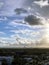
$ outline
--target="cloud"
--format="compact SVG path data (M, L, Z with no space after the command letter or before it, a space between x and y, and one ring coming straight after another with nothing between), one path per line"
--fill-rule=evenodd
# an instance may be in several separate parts
M34 11L31 12L35 14L37 12L41 14L42 15L44 15L44 17L48 16L49 17L47 13L47 11L45 14L45 10L46 12L48 8L49 9L49 8L48 5L49 7L48 2L48 0L43 1L41 0L28 0L30 1L26 0L17 0L19 1L15 0L14 1L12 0L7 0L3 1L4 5L1 9L0 11L0 15L3 16L15 16L17 14L13 11L17 8L22 8L27 9L27 12L29 8L30 10L30 8L34 10ZM39 7L40 5L38 6L39 5L32 2L39 2L42 1L41 5L44 6L41 8ZM48 13L49 13L49 10L48 11ZM45 4L44 5L44 3L45 3ZM33 5L33 6L32 7L32 5ZM8 7L7 8L7 6L8 6ZM23 13L23 15L24 15L24 14Z
M23 30L19 29L21 30L10 30L10 32L19 33L26 34L27 32L27 34L33 31L28 29Z
M27 45L27 48L29 44L31 48L31 46L34 47L32 46L37 46L37 41L39 45L41 43L39 43L44 33L43 34L44 30L42 28L41 30L42 26L40 26L40 30L39 32L39 30L35 31L36 27L37 27L37 28L38 30L39 26L38 27L36 26L32 26L34 27L34 30L24 29L26 30L10 30L10 32L14 32L16 34L11 34L9 38L7 37L6 39L5 37L0 39L2 39L2 42L0 43L7 43L8 46L9 44L9 47L14 46L15 48L15 45L19 45L16 47L20 46L18 47L22 47L23 45L23 47ZM21 35L17 34L20 33L21 33ZM5 44L5 46L6 46L6 45ZM11 45L12 46L10 46L10 45Z
M49 3L48 0L32 0L32 3L29 3L28 5L27 4L25 6L28 6L26 8L28 12L28 14L32 14L32 15L38 15L38 16L41 16L44 17L48 19L49 18ZM40 4L37 4L37 3L42 2ZM34 2L37 2L37 3ZM29 2L29 1L28 1ZM40 5L41 4L41 5Z
M28 47L28 44L33 47L35 45L36 47L37 41L39 44L40 39L36 40L33 38L23 38L21 35L21 37L17 34L16 36L15 34L15 38L19 45L22 45L24 47L26 44ZM14 38L14 34L13 37Z
M13 27L16 27L17 25L19 25L19 23L17 22L15 20L9 23L8 25L13 26ZM20 23L20 24L22 24Z
M14 27L16 27L18 25L27 26L31 27L32 26L28 25L28 23L23 20L15 20L11 21L7 24Z
M0 21L4 21L8 19L7 18L6 16L10 16L13 15L15 18L14 13L15 15L14 9L19 8L23 8L28 11L28 15L27 13L25 18L27 18L27 20L23 19L25 20L17 20L17 17L16 20L13 20L11 17L11 19L9 18L7 25L5 23L6 26L8 26L3 28L7 28L3 31L7 32L7 37L5 38L6 37L2 38L0 37L0 39L1 43L6 44L6 43L9 44L10 47L10 43L12 47L12 45L15 46L13 45L18 46L16 45L22 46L26 46L31 45L33 48L34 44L36 47L37 43L40 44L41 40L42 39L45 40L48 38L46 36L46 39L44 36L46 35L49 36L48 34L49 34L48 30L49 32L49 26L47 31L46 29L45 29L47 24L49 24L49 21L43 17L47 17L48 14L49 16L48 12L49 14L49 7L48 0L43 0L45 1L39 0L38 1L32 0L17 0L19 1L15 0L14 1L12 0L7 0L3 1L5 2L4 6L1 6L2 10L1 8L0 15L4 15L3 16L5 15L5 17L2 18L1 16ZM2 34L4 37L3 33L4 35L5 33L0 31L0 36ZM42 2L40 5L37 3ZM25 14L20 14L22 15L20 17L23 15ZM7 38L8 36L9 34L9 38ZM29 15L29 19L28 17ZM10 20L12 19L12 21ZM43 37L45 38L43 39L43 38ZM45 32L46 31L48 32Z
M14 1L12 0L4 0L6 1L2 1L0 2L5 4L4 5L0 4L2 5L0 13L1 16L13 16L17 14L13 11L17 8L21 8L26 9L31 5L34 0L28 0L30 1L26 0L17 0L19 1L15 0Z
M49 5L48 0L42 1L44 0L38 0L40 1L36 1L32 2L38 5L42 8L42 7L47 6Z
M10 44L8 45L18 42L14 39L16 38L6 37L0 37L0 40L1 44L6 44L4 45L8 44L6 45Z
M41 30L35 31L35 29L33 30L34 29L30 30L28 29L20 30L22 29L18 30L10 30L10 32L12 32L16 34L20 34L19 33L26 36L29 35L27 36L32 36L32 37L40 34L40 32L44 31L41 26L41 29L39 28Z
M40 30L35 31L35 30L36 28L36 26L33 28L35 28L33 31L33 29L31 30L27 29L23 30L12 30L9 32L14 32L15 33L15 37L17 37L18 34L18 38L22 39L21 38L24 40L26 39L23 39L23 37L26 38L27 41L27 39L30 40L28 39L33 40L34 39L34 41L39 40L42 36L44 32L44 29L41 29L42 27L42 25L40 29ZM19 34L20 32L21 36ZM35 43L33 41L31 42ZM39 26L38 27L39 29Z
M31 14L36 15L42 16L43 17L47 19L49 18L49 1L48 3L49 0L34 0L30 6L28 7L31 7L31 11L30 9ZM40 4L40 2L41 2L41 3ZM38 3L39 3L39 4L38 5ZM45 4L44 5L44 3L45 3ZM33 10L32 11L32 9L33 9Z
M28 15L27 18L26 16L24 20L30 24L31 25L42 25L44 23L41 22L41 18L33 15Z
M20 15L21 13L25 13L23 14L28 13L26 12L28 11L23 8L16 8L15 10L16 14Z
M23 3L27 0L17 0L19 1L15 0L14 1L12 0L7 0L3 1L0 3L0 8L2 6L2 2L4 3L4 5L1 9L0 14L2 16L14 16L15 14L14 10L17 8L22 8L23 7Z
M12 35L11 37L15 38L19 45L23 45L23 46L27 44L29 44L34 41L28 38L27 40L27 38L23 38L21 37L17 34L18 35Z

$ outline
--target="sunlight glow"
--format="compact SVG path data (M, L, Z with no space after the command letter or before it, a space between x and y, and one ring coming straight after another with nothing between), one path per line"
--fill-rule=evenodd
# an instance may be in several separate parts
M49 44L49 24L45 24L45 30L44 39L45 37L44 41L47 41L45 42Z

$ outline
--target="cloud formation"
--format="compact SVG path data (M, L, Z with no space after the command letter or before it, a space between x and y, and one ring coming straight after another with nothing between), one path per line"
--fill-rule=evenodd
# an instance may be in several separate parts
M26 16L24 20L30 24L31 25L42 25L41 19L36 17L37 16L32 15L28 15L27 18Z
M18 46L24 46L22 47L26 46L30 46L31 47L32 45L32 48L35 44L35 46L39 45L44 42L44 43L47 42L42 40L47 40L48 42L49 38L49 28L48 26L47 28L47 23L49 27L49 20L48 21L49 17L49 5L48 0L17 0L19 1L15 0L4 0L6 1L1 0L0 3L0 21L4 21L2 22L0 22L0 43L4 44L4 47L7 42L8 46L13 46L11 47L15 46L13 47ZM19 10L18 14L16 14L14 10L16 9L18 12ZM17 15L19 14L21 13L21 15ZM25 15L24 13L25 11Z
M40 6L41 8L45 6L49 6L48 0L38 0L40 1L36 1L32 2Z

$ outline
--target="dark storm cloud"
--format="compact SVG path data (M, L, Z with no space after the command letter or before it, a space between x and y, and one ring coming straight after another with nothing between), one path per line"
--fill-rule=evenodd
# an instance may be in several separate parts
M28 11L23 8L17 8L13 11L17 12L15 13L18 14L18 15L22 13L25 13L23 14L28 13L26 12Z
M41 20L42 19L35 17L37 16L32 15L28 15L27 18L26 16L24 20L31 25L42 25Z

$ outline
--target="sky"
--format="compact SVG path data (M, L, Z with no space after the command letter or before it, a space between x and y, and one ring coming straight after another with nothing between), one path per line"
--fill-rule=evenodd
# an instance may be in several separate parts
M26 46L24 45L28 44L32 44L36 45L37 43L42 44L40 42L42 39L47 40L49 40L49 0L0 0L0 44L4 44L2 43L7 44L13 44ZM32 18L32 19L28 19L30 18ZM26 19L27 17L27 21ZM29 15L29 18L28 17ZM48 42L49 44L49 41Z

